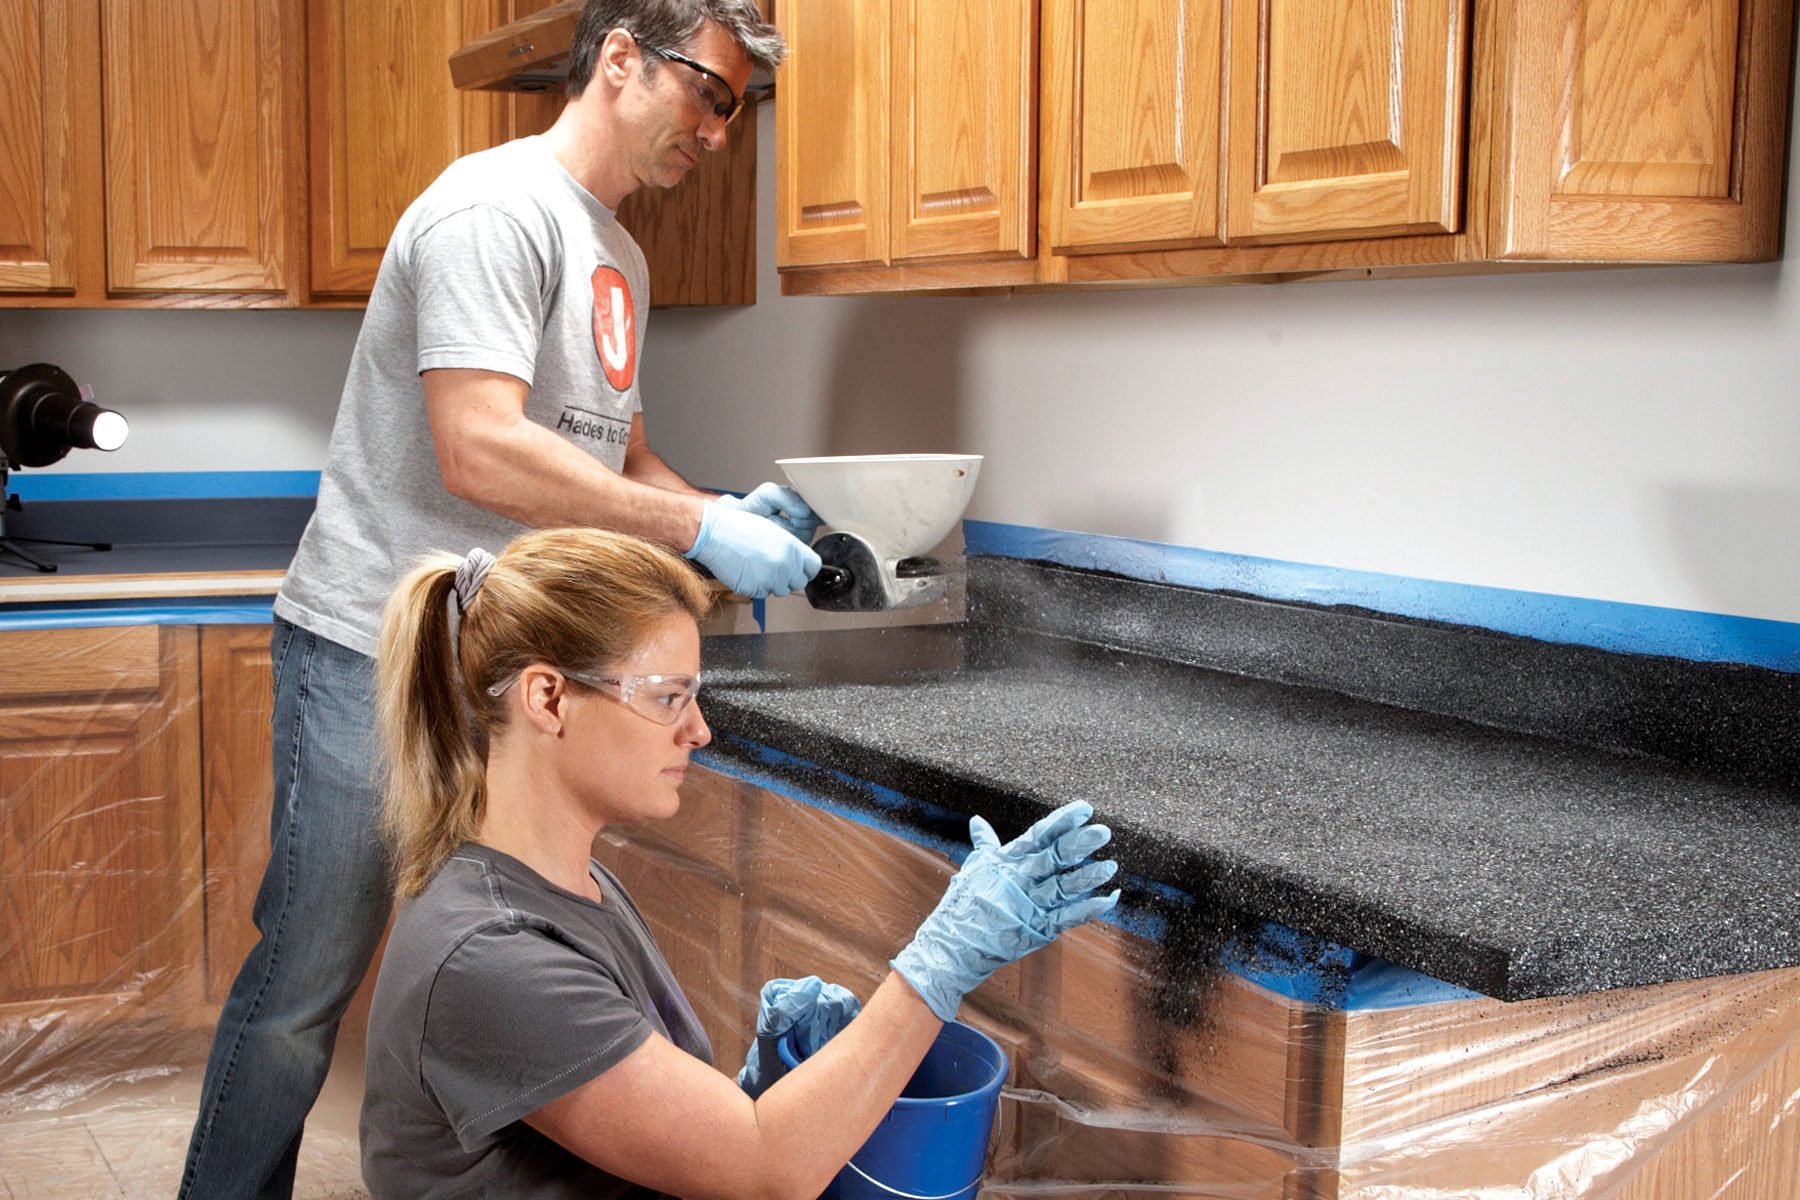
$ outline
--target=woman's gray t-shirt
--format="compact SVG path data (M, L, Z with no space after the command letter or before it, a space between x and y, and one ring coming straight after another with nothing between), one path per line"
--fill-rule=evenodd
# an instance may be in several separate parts
M453 853L422 893L400 909L380 970L370 1018L361 1135L363 1175L375 1200L409 1197L493 1196L597 1200L654 1195L592 1166L525 1124L521 1118L598 1076L657 1034L710 1064L711 1045L636 908L614 876L595 861L590 866L604 898L600 903L560 889L517 860L488 847L468 843Z

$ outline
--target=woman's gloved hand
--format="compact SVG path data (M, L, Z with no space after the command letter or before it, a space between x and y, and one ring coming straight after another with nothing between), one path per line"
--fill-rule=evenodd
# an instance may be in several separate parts
M1088 825L1092 806L1076 800L1044 818L1012 842L1001 845L993 828L979 815L969 822L973 851L951 881L942 900L890 965L906 979L942 1021L952 1021L963 997L1000 968L1053 941L1061 933L1109 911L1118 901L1119 891L1098 897L1090 894L1116 874L1115 861L1085 862L1112 838L1105 825Z
M772 521L796 538L810 544L821 523L820 519L795 489L772 482L765 482L743 497L720 496L714 502L724 506L752 513Z
M820 569L821 559L809 546L792 535L781 523L717 500L705 500L699 534L685 556L706 566L719 581L735 592L754 598L800 591Z
M817 975L797 980L771 979L761 989L756 1036L736 1080L741 1088L753 1098L757 1098L788 1071L781 1062L775 1045L786 1032L793 1029L801 1058L809 1056L843 1028L860 1012L860 1002L843 986L823 982Z

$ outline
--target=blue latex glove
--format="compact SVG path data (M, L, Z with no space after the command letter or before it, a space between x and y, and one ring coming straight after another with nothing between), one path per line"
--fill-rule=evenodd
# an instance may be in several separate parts
M1075 801L1044 818L1015 840L1002 846L990 824L978 815L969 822L973 851L951 881L942 900L890 965L906 979L942 1021L952 1021L963 997L1000 968L1051 942L1059 934L1109 911L1118 902L1119 892L1094 897L1091 893L1114 876L1118 865L1110 860L1084 863L1112 838L1108 826L1086 824L1093 810L1085 801Z
M756 514L712 500L704 501L702 524L694 545L685 556L706 566L721 583L742 595L758 598L768 595L785 595L801 589L819 570L822 562L817 554L777 523Z
M755 514L770 520L799 540L810 544L822 521L795 489L767 481L742 498L724 496L716 499L715 503Z
M816 975L797 980L771 979L761 989L756 1038L736 1079L741 1089L756 1099L788 1071L778 1056L776 1042L792 1028L802 1057L809 1056L843 1028L861 1011L857 998L840 985L825 983Z

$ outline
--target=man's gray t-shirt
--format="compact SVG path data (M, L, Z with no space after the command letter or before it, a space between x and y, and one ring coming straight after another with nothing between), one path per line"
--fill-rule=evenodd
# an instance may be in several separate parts
M488 847L467 843L454 853L419 896L401 906L380 969L370 1014L361 1133L363 1176L375 1200L415 1197L500 1196L530 1199L649 1197L655 1193L602 1172L527 1125L521 1118L605 1072L656 1034L710 1064L711 1045L637 910L615 878L595 861L590 868L604 898L599 902L557 888L515 858Z
M283 618L364 654L374 655L380 608L399 577L427 550L502 549L524 526L449 494L442 486L419 372L468 367L513 375L531 385L525 415L614 469L621 470L633 417L641 408L637 376L650 293L643 253L606 207L567 173L540 137L527 137L458 159L411 204L390 238L352 358L313 516L274 608Z

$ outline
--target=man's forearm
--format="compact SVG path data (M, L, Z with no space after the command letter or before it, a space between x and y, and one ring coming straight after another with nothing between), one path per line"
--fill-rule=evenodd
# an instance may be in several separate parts
M490 429L484 436L459 442L452 465L444 470L445 488L461 498L530 526L591 525L636 534L685 552L698 535L702 507L695 499L701 495L664 464L661 469L680 486L664 487L617 473L521 414Z

